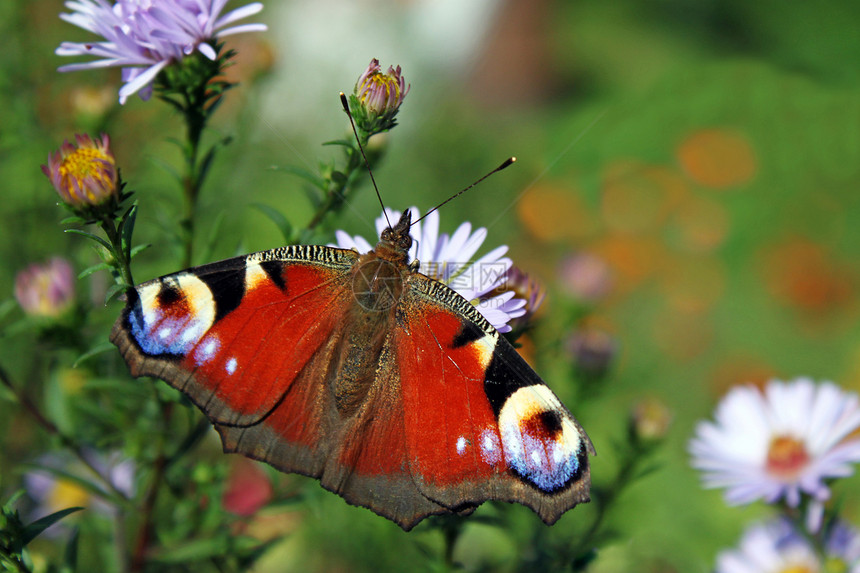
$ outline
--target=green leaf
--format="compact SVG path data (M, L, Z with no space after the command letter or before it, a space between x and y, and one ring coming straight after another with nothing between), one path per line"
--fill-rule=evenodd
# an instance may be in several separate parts
M79 538L79 527L74 527L64 550L63 561L61 570L63 573L76 571L77 567Z
M46 529L66 516L70 514L85 509L82 507L73 507L62 510L41 518L27 525L22 533L22 543L24 547L28 544Z
M135 224L138 207L136 201L128 210L121 220L118 231L120 232L122 252L130 259L130 253L132 241L132 237Z
M116 348L112 344L108 342L103 343L98 345L89 350L77 358L73 364L71 368L76 368L83 362L94 356L98 355Z
M282 166L272 168L277 171L282 171L301 178L312 184L315 187L325 192L327 186L325 180L317 174L303 168L294 166Z
M132 288L132 286L125 283L116 283L107 289L105 297L105 306L114 298Z
M355 148L355 141L351 139L336 139L338 140L333 140L325 142L321 145L326 146L342 146L347 147L353 149Z
M129 258L130 260L138 254L143 251L152 246L149 242L145 244L138 245L132 248L129 254Z
M71 216L64 219L60 221L60 225L75 224L83 224L87 223L87 219L74 215L76 216Z
M69 233L80 235L88 238L98 243L103 246L110 251L112 251L112 246L104 239L98 236L88 232L77 229L65 229L64 232Z
M331 174L331 180L340 186L344 186L348 182L348 178L344 173L340 171L334 170Z
M218 240L221 236L221 229L225 216L225 211L220 211L216 216L200 255L198 255L198 260L206 261L211 260L213 251Z
M113 265L106 263L99 263L88 268L84 270L77 275L77 279L79 280L96 272L100 270L111 270L113 267Z
M178 564L204 560L213 557L223 555L228 546L222 538L212 538L210 539L199 539L174 548L169 549L154 558L157 562Z
M286 243L290 243L293 233L293 227L286 217L278 210L268 205L260 203L255 203L250 205L260 211L272 221L280 231Z

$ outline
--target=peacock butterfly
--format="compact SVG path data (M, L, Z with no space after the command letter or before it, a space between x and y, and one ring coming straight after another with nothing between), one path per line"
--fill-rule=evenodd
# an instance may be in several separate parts
M590 476L588 455L595 451L582 427L534 371L470 302L442 283L418 272L418 261L409 262L411 213L408 209L394 226L385 228L375 249L365 254L333 247L302 245L274 249L197 267L146 282L130 291L126 307L110 334L134 375L160 378L187 395L207 416L221 436L225 452L238 452L282 470L318 478L324 488L391 520L407 531L430 514L468 514L487 499L521 503L533 509L547 525L556 522L564 512L589 499Z

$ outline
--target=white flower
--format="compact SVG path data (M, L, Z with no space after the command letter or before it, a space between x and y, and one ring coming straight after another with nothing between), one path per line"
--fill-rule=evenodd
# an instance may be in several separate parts
M831 382L813 383L811 379L801 378L790 382L770 381L763 394L753 386L737 387L731 390L717 407L714 421L701 421L696 428L696 435L690 442L689 450L693 457L692 465L703 472L704 487L725 489L726 502L733 505L751 503L759 498L773 504L782 498L792 507L797 507L804 493L822 502L831 494L824 480L853 474L852 464L860 460L860 439L845 439L860 426L860 410L857 393L844 392Z
M833 571L841 571L847 573L860 573L860 537L856 529L838 521L834 524L824 540L824 556L817 554L810 542L796 530L787 519L777 519L766 523L753 525L746 530L737 549L721 551L717 558L716 573L823 573Z
M176 62L196 51L214 61L217 55L212 45L213 41L237 33L267 30L264 24L231 25L236 21L258 13L263 7L259 1L233 10L222 16L220 14L228 0L118 0L113 6L106 0L69 0L65 4L72 14L59 14L63 20L103 37L106 41L81 43L63 42L56 51L56 55L65 56L87 55L102 58L95 61L66 65L59 68L60 72L107 67L123 67L123 81L128 82L119 90L119 101L123 105L128 97L145 88L140 97L147 98L153 81L160 71L172 62Z
M487 236L486 228L479 228L473 233L469 222L462 223L451 236L445 233L439 234L439 212L433 211L423 221L415 223L409 230L414 242L408 254L410 262L417 259L420 263L420 272L447 285L475 305L484 317L500 332L510 332L508 321L524 314L526 301L514 297L514 291L506 291L499 295L489 297L488 293L505 284L506 274L513 262L503 255L509 250L506 245L499 246L475 261L471 260ZM336 233L337 247L356 250L361 253L369 252L374 247L362 236L352 236L339 229ZM381 234L388 225L388 221L397 222L402 213L385 208L388 219L383 215L376 219L377 234ZM411 207L412 221L417 221L420 215L417 208Z
M738 549L722 551L717 558L716 573L784 573L792 571L808 573L818 573L822 571L820 561L808 543L794 531L790 523L782 519L752 526L743 535Z

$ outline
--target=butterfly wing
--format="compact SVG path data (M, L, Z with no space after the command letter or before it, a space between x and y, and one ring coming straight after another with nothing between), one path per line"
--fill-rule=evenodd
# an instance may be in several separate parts
M370 381L359 403L343 405L339 390L356 366L349 358L361 344L350 338L350 308L355 305L351 282L356 252L326 247L296 246L230 259L152 280L137 287L110 335L135 376L154 376L185 393L207 416L221 436L225 452L239 452L287 472L295 472L320 479L322 485L354 504L364 506L405 526L431 514L452 512L421 494L407 469L403 410L398 395L398 372L370 365ZM384 343L382 357L393 355L390 344Z
M405 422L407 454L415 482L426 497L449 508L477 505L489 499L518 502L532 508L546 522L552 524L568 509L589 499L590 475L587 454L594 454L593 445L577 421L506 340L480 315L476 308L445 285L416 273L410 277L402 299L394 341L396 349Z
M186 394L205 413L221 436L225 451L242 453L280 469L319 478L322 486L409 529L429 514L468 513L487 499L515 501L531 506L548 524L589 495L588 452L594 452L588 438L567 410L511 347L468 302L447 287L418 273L407 273L400 298L388 318L376 324L377 315L358 310L352 280L359 254L329 247L295 246L227 260L153 280L137 287L111 335L135 376L157 376Z

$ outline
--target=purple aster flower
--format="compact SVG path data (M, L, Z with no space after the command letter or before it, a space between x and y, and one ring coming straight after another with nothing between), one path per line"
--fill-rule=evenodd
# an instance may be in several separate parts
M838 520L832 527L827 536L825 546L828 562L831 567L828 571L843 571L847 573L860 573L860 533L857 529Z
M75 291L74 272L69 262L62 258L56 257L44 264L33 264L17 274L15 280L15 297L25 313L31 316L49 318L57 318L72 308L75 298Z
M853 474L853 463L860 461L860 439L845 439L860 427L860 406L857 394L843 391L830 381L816 384L810 379L801 378L790 382L770 381L763 393L753 386L737 387L731 390L717 407L714 421L699 422L689 446L693 466L703 472L704 487L726 487L726 501L733 505L750 503L760 498L772 504L783 498L788 505L797 507L803 493L818 501L826 500L831 494L824 480Z
M805 539L798 534L787 520L780 519L766 523L753 525L745 531L738 549L722 551L717 558L716 573L783 573L791 571L804 572L817 572L822 570L820 559Z
M119 92L119 102L124 105L128 97L140 91L142 99L147 99L151 93L153 80L165 67L197 51L211 60L216 60L215 41L229 35L246 32L267 30L264 24L249 24L233 26L234 22L260 12L263 6L258 1L221 15L227 0L118 0L113 6L106 0L69 0L65 4L72 13L59 15L63 20L103 37L105 41L78 43L64 41L56 51L56 55L65 56L89 55L101 58L94 61L66 65L59 68L60 72L107 67L122 67L124 85Z
M510 332L509 320L524 315L526 301L516 298L514 291L506 291L499 295L485 298L490 292L503 285L512 262L509 258L503 256L509 248L503 244L475 261L471 260L488 235L486 229L480 227L473 234L470 223L465 222L451 235L439 232L439 213L435 211L429 214L425 220L414 224L409 231L413 241L408 259L420 261L420 272L447 285L475 305L484 317L500 332ZM374 247L362 236L351 236L340 230L336 232L337 247L356 250L361 253L369 252ZM383 215L376 219L377 235L381 233L388 225L387 221L397 221L402 213L385 208L388 219ZM417 220L420 214L417 208L411 207L413 221Z

